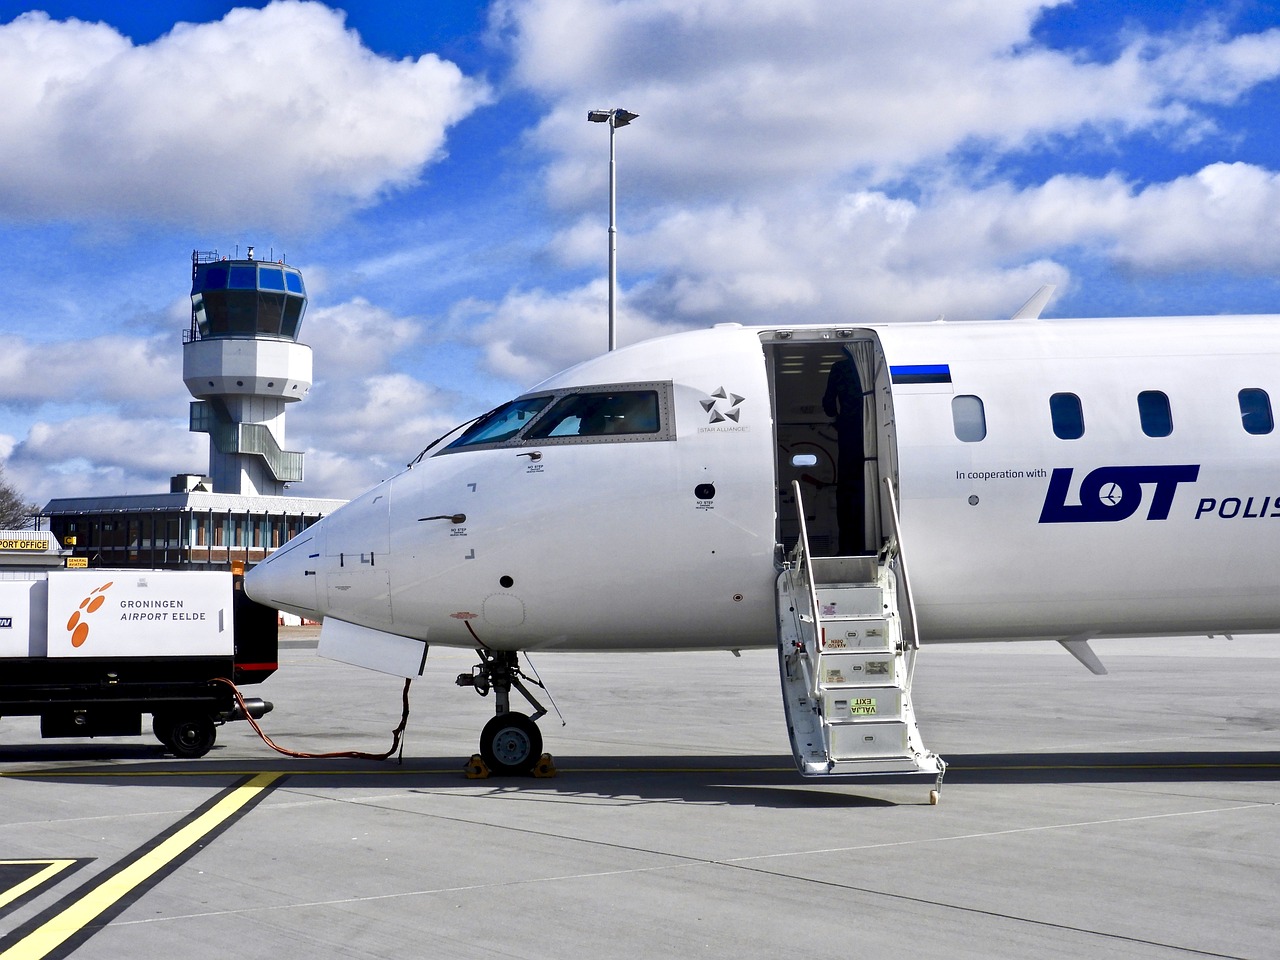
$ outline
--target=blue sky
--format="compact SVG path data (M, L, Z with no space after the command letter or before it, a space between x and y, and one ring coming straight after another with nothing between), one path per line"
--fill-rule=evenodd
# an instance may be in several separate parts
M300 495L350 497L389 473L450 427L605 347L608 134L586 111L621 106L641 116L618 133L620 342L721 322L871 322L1007 316L1044 282L1059 285L1048 316L1280 312L1280 13L1271 2L1077 3L838 0L557 0L231 4L185 0L163 4L80 2L0 6L0 145L0 467L27 498L165 491L170 474L205 470L205 437L187 433L180 336L188 322L191 249L283 255L304 271L311 300L301 338L315 349L315 388L290 410L287 446L308 453Z

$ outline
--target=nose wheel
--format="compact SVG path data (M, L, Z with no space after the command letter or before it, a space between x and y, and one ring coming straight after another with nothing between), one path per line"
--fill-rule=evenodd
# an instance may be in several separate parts
M495 716L485 726L480 737L480 755L494 775L526 775L532 772L542 753L542 736L539 728L532 718L523 714L511 712Z
M542 736L536 721L546 714L546 710L531 694L523 682L528 679L520 669L515 651L492 651L480 646L478 650L482 662L469 673L458 675L456 682L458 686L472 686L482 697L492 689L495 695L495 715L484 727L480 737L480 755L491 773L497 775L527 775L533 772L542 756ZM510 711L510 691L516 689L536 711L532 716ZM537 680L529 681L541 686Z

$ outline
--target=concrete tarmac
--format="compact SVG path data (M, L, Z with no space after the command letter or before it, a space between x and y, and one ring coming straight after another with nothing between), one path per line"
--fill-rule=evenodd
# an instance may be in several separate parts
M925 743L951 763L939 806L927 803L932 778L819 782L800 779L790 762L773 653L543 655L534 660L568 724L552 713L540 723L559 772L555 778L467 780L462 772L493 702L452 683L473 661L468 651L432 649L425 678L415 681L402 760L290 759L270 751L244 722L221 727L216 748L200 761L172 760L151 738L42 741L31 717L0 720L0 960L50 957L215 960L346 958L879 958L1273 958L1280 955L1280 817L1272 792L1280 775L1280 637L1095 643L1111 675L1095 678L1055 644L926 647L917 669L915 700ZM278 744L300 751L385 750L401 712L401 681L320 659L306 640L286 643L278 675L246 692L277 704L262 726Z

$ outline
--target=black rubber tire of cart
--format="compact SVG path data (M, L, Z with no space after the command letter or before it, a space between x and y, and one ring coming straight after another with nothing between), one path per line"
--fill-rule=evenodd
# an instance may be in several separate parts
M153 730L158 740L175 756L182 759L196 759L208 753L216 741L216 726L211 716L199 713L161 713L153 716Z
M170 724L167 718L161 714L154 714L152 721L152 729L155 736L166 748L170 748L169 738L170 734Z

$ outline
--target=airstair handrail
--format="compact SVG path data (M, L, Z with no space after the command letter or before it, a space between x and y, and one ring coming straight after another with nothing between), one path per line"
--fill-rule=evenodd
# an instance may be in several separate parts
M820 648L821 642L819 631L818 613L819 609L818 604L808 539L807 526L805 519L801 488L798 480L793 480L792 484L799 525L799 538L795 549L803 565L809 602L814 621L814 633L815 645ZM814 649L813 656L817 654L820 650Z
M911 619L911 643L913 649L919 650L920 642L917 615L912 591L910 585L904 548L901 532L897 501L891 478L886 477L882 479L888 493L890 509L890 516L902 578L902 591L905 595Z

